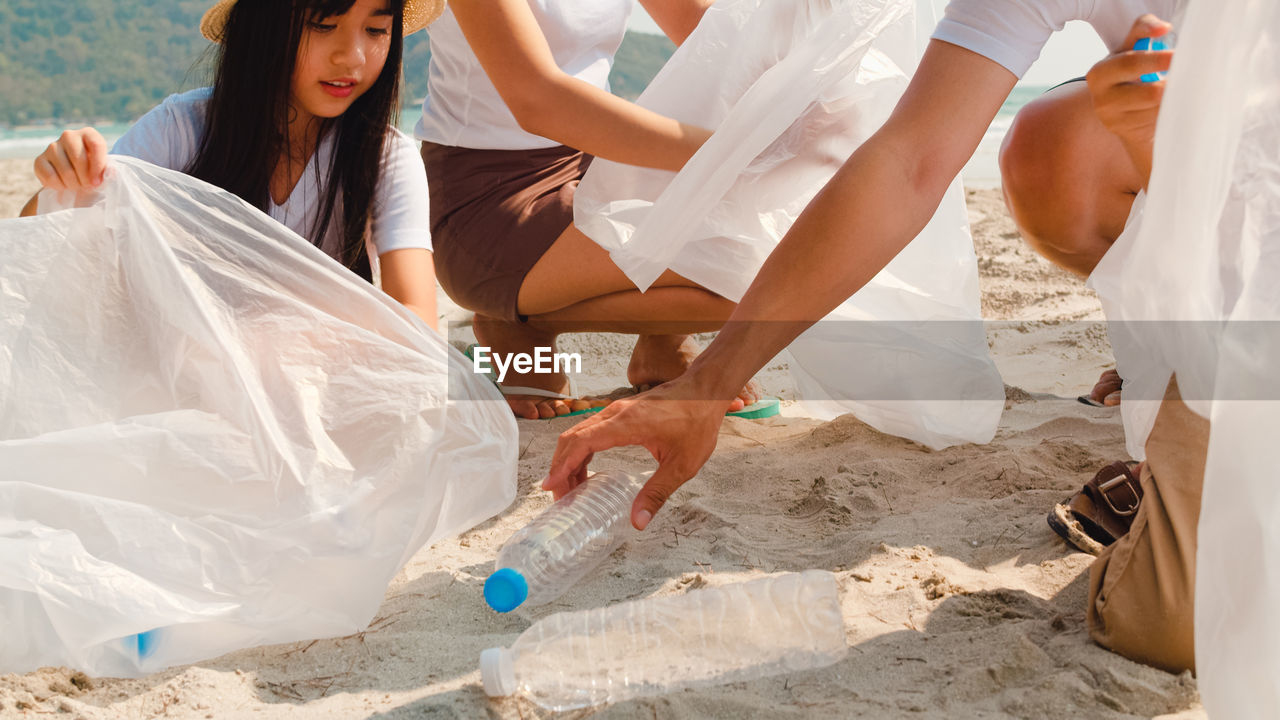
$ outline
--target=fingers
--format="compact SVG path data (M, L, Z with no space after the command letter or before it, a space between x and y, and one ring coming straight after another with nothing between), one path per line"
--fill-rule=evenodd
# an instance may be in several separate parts
M76 190L79 186L75 171L72 167L64 146L59 142L50 145L37 161L37 176L45 186L57 190ZM42 167L46 172L41 174Z
M1155 79L1158 73L1168 72L1173 54L1172 50L1149 51L1136 51L1132 49L1141 38L1160 38L1170 32L1172 25L1150 14L1145 14L1135 21L1119 52L1096 64L1086 76L1096 106L1117 99L1104 96L1115 86L1139 82L1144 77Z
M108 148L105 138L93 128L86 128L82 130L87 159L87 175L93 186L100 185L103 181L107 162Z
M36 159L34 165L34 173L43 187L55 190L65 190L66 187L57 171L50 154L56 157L56 151L52 145Z
M63 133L59 143L71 172L74 176L72 182L79 188L89 187L94 184L89 175L89 167L88 152L82 137L79 133L68 131Z
M1169 71L1172 62L1173 50L1162 51L1128 51L1116 54L1096 64L1086 76L1092 92L1095 88L1103 88L1122 83L1133 83L1144 75Z
M644 530L656 514L675 491L693 475L677 468L683 464L674 459L664 463L660 463L659 467L638 494L633 504L631 514L632 525L639 530Z
M1165 88L1163 83L1127 83L1112 86L1094 94L1093 101L1095 109L1105 125L1117 124L1124 120L1126 115L1137 114L1144 114L1143 120L1152 120L1147 114L1154 110L1158 110L1162 101Z
M1090 71L1087 77L1091 99L1099 121L1109 130L1123 139L1127 138L1132 142L1142 144L1152 135L1165 88L1165 82L1140 82L1141 78L1148 74L1166 71L1171 61L1172 52L1128 52L1113 56L1097 64Z
M543 488L552 492L554 500L558 500L587 481L589 474L589 466L595 455L591 454L583 461L577 469L570 474L567 483L553 489L549 488Z
M1155 38L1163 36L1172 30L1173 25L1160 19L1156 16L1148 13L1141 16L1135 20L1123 45L1126 50L1132 48L1141 38Z
M66 131L35 160L34 169L36 176L43 186L57 190L77 190L101 185L107 161L107 145L102 135L90 127L75 131Z
M586 468L594 453L622 445L636 444L614 425L620 421L614 419L622 405L615 403L598 414L587 419L560 435L548 475L542 485L543 489L562 495L570 490L585 478Z

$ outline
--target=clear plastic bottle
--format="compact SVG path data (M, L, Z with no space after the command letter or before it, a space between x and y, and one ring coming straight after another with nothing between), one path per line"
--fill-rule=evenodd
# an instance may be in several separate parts
M665 597L642 599L599 609L551 615L535 623L518 638L511 648L491 648L481 652L480 665L485 692L492 697L522 692L543 708L561 711L695 687L702 687L827 666L844 658L847 648L836 580L830 572L813 570Z
M489 606L500 612L508 612L522 605L535 606L552 601L579 580L623 543L630 531L630 509L637 494L652 473L637 475L620 472L603 472L596 474L545 510L510 538L498 552L494 573L485 581L484 596Z

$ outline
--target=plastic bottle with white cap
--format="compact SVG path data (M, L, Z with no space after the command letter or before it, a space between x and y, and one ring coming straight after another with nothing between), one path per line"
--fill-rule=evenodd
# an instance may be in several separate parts
M638 475L611 471L597 473L538 515L526 526L511 536L498 553L495 572L484 583L484 597L489 606L500 612L508 612L523 605L529 607L551 602L579 580L624 542L630 531L630 508L637 494L652 472Z
M543 708L560 711L692 688L749 680L772 675L825 667L844 658L847 648L836 579L830 572L816 570L780 575L677 595L644 599L586 611L553 614L531 625L510 648L489 648L480 654L480 668L485 691L489 696L505 696L521 692Z

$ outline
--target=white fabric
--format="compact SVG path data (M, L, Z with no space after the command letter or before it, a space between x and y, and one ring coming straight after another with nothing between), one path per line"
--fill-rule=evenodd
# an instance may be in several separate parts
M1158 124L1153 173L1140 221L1117 241L1094 273L1095 285L1104 300L1109 321L1126 331L1111 336L1118 356L1129 359L1137 373L1124 376L1150 390L1176 372L1181 393L1193 410L1210 418L1211 429L1198 535L1195 611L1195 643L1199 693L1211 718L1249 719L1280 718L1280 614L1275 610L1280 591L1280 490L1274 451L1280 420L1280 146L1280 5L1270 0L1221 0L1195 3L1189 9L1172 66ZM1147 436L1126 416L1130 444ZM1123 408L1129 407L1132 383L1126 383Z
M415 138L443 145L479 149L516 150L555 147L557 142L526 132L521 128L495 88L464 37L451 8L447 7L442 16L427 28L431 46L427 97L424 102L422 117L415 129ZM568 75L605 90L609 89L608 78L615 54L622 41L634 0L528 0L532 12L558 66Z
M377 256L398 249L416 248L431 250L430 217L426 173L415 143L400 131L392 127L371 214L371 235ZM139 119L113 146L112 153L134 157L171 170L184 171L196 157L205 129L206 106L211 96L211 89L205 88L173 95ZM323 200L324 180L321 168L329 168L332 159L333 139L331 134L322 140L288 199L282 206L269 199L269 215L303 237L311 238L318 206ZM340 194L335 208L335 216L320 248L332 257L339 257L341 245L341 198Z
M1079 20L1090 23L1111 52L1117 52L1136 19L1147 12L1177 25L1187 0L952 0L946 8L944 17L939 23L933 37L975 52L1000 64L1020 78L1035 61L1052 33L1062 29L1068 21Z
M347 271L321 251L239 199L196 179L125 157L112 157L105 185L63 210L49 190L41 195L42 216L0 222L0 462L0 674L64 665L97 675L137 676L249 646L352 633L368 625L397 569L430 541L463 531L502 510L515 498L517 429L509 409L489 380L473 375L465 358L397 302Z
M772 250L812 198L851 153L883 123L907 85L932 23L930 3L920 0L918 12L929 19L918 23L912 0L811 0L785 3L772 0L720 0L639 98L642 107L717 131L678 174L595 160L576 193L575 224L606 249L639 288L645 289L667 268L735 301L740 299ZM980 316L976 261L959 181L954 183L926 229L862 290L790 345L791 365L802 398L812 401L806 409L823 418L849 411L878 429L935 447L991 440L1004 405L1003 385L988 352Z

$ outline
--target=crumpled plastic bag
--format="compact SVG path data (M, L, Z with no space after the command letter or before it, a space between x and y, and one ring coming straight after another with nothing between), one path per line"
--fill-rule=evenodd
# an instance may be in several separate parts
M1280 615L1275 608L1280 589L1280 492L1274 448L1280 424L1280 4L1253 0L1189 3L1161 107L1149 193L1125 230L1090 278L1103 301L1125 386L1123 408L1129 449L1140 452L1151 428L1156 403L1150 399L1176 373L1179 390L1190 409L1208 418L1211 427L1198 530L1195 601L1195 643L1198 690L1211 718L1280 718ZM1143 403L1130 409L1131 396Z
M228 193L194 179L128 158L112 157L105 185L61 210L53 193L41 195L41 216L0 222L0 550L0 674L62 664L98 675L135 676L249 646L352 633L368 625L397 570L419 549L436 539L463 531L504 509L515 497L516 427L509 411L487 379L471 375L463 357L398 304L290 231Z
M641 105L684 122L715 129L715 134L679 173L623 165L596 158L575 195L575 224L606 250L642 291L668 268L731 300L739 301L766 258L815 194L860 144L883 124L907 85L933 21L932 3L905 0L719 0L637 101ZM987 442L993 437L1004 402L1003 384L989 355L980 315L976 260L959 180L920 235L862 290L791 344L789 363L800 393L812 413L825 418L849 411L878 429L938 448L965 442Z

